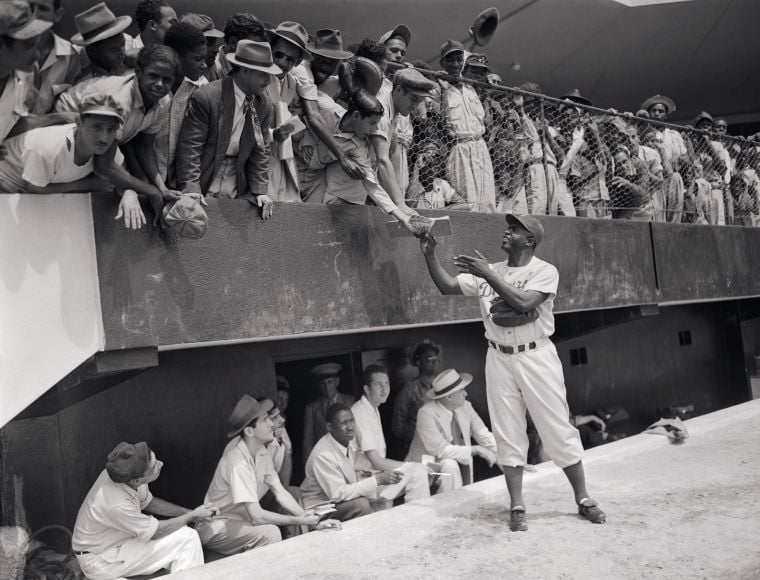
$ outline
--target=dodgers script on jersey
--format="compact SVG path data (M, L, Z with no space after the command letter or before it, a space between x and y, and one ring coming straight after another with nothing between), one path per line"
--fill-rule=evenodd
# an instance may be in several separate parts
M558 288L559 276L558 270L552 265L534 256L527 265L520 267L509 267L507 261L489 264L490 268L509 284L525 291L533 290L549 294L548 298L536 308L539 315L536 320L524 325L510 328L497 326L489 319L490 307L501 299L492 287L484 280L471 274L459 274L457 278L462 293L467 296L478 296L485 329L486 338L503 345L512 346L524 344L543 338L549 338L554 332L553 302Z

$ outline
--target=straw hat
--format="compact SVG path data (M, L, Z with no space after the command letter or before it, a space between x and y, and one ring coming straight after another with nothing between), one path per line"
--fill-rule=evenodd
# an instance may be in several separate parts
M426 396L431 399L438 399L463 389L472 382L473 376L467 373L459 373L454 369L447 369L439 374L433 379L432 388L426 392Z
M248 40L240 40L237 45L235 54L226 56L228 61L238 66L271 74L281 74L282 70L278 66L273 63L271 48L268 43Z

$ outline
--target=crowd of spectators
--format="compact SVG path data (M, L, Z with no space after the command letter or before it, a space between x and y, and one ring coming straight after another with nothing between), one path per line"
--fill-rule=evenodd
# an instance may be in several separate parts
M677 105L661 94L646 99L637 113L598 110L576 89L558 98L545 97L535 82L509 89L489 67L487 55L470 52L458 41L448 40L440 47L439 71L420 61L405 61L413 32L403 24L375 39L344 47L340 30L322 29L309 33L299 22L266 23L247 13L231 14L221 30L204 14L178 15L167 0L141 0L136 9L137 37L126 34L133 17L114 14L104 2L73 16L77 32L67 41L51 30L64 16L63 0L6 0L0 10L0 192L57 193L113 190L121 199L117 216L131 229L146 224L145 209L150 204L154 220L192 237L205 232L205 197L244 198L259 207L265 220L273 215L273 202L376 205L415 232L416 209L444 209L753 226L760 222L760 140L728 137L726 121L702 112L690 127L667 124Z

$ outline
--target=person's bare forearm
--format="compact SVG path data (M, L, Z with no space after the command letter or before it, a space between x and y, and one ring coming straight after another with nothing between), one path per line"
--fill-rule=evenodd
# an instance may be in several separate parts
M188 514L191 510L172 503L157 497L153 497L152 501L147 505L144 511L166 517L175 517Z
M546 299L542 294L534 291L530 292L520 289L508 283L504 280L495 272L489 272L484 278L487 283L492 287L508 306L519 312L526 312L540 305Z
M425 259L428 270L432 279L442 294L447 295L453 295L462 294L458 281L445 270L436 254L425 254Z
M157 529L151 539L156 540L171 534L185 526L192 521L192 517L189 513L180 516L165 520L160 521Z

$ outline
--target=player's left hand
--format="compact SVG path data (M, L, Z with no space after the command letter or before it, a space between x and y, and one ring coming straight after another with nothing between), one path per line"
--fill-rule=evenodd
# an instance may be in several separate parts
M458 255L454 257L454 263L460 273L464 273L471 274L477 277L485 278L491 271L488 261L482 253L477 250L475 250L477 257L462 255Z

